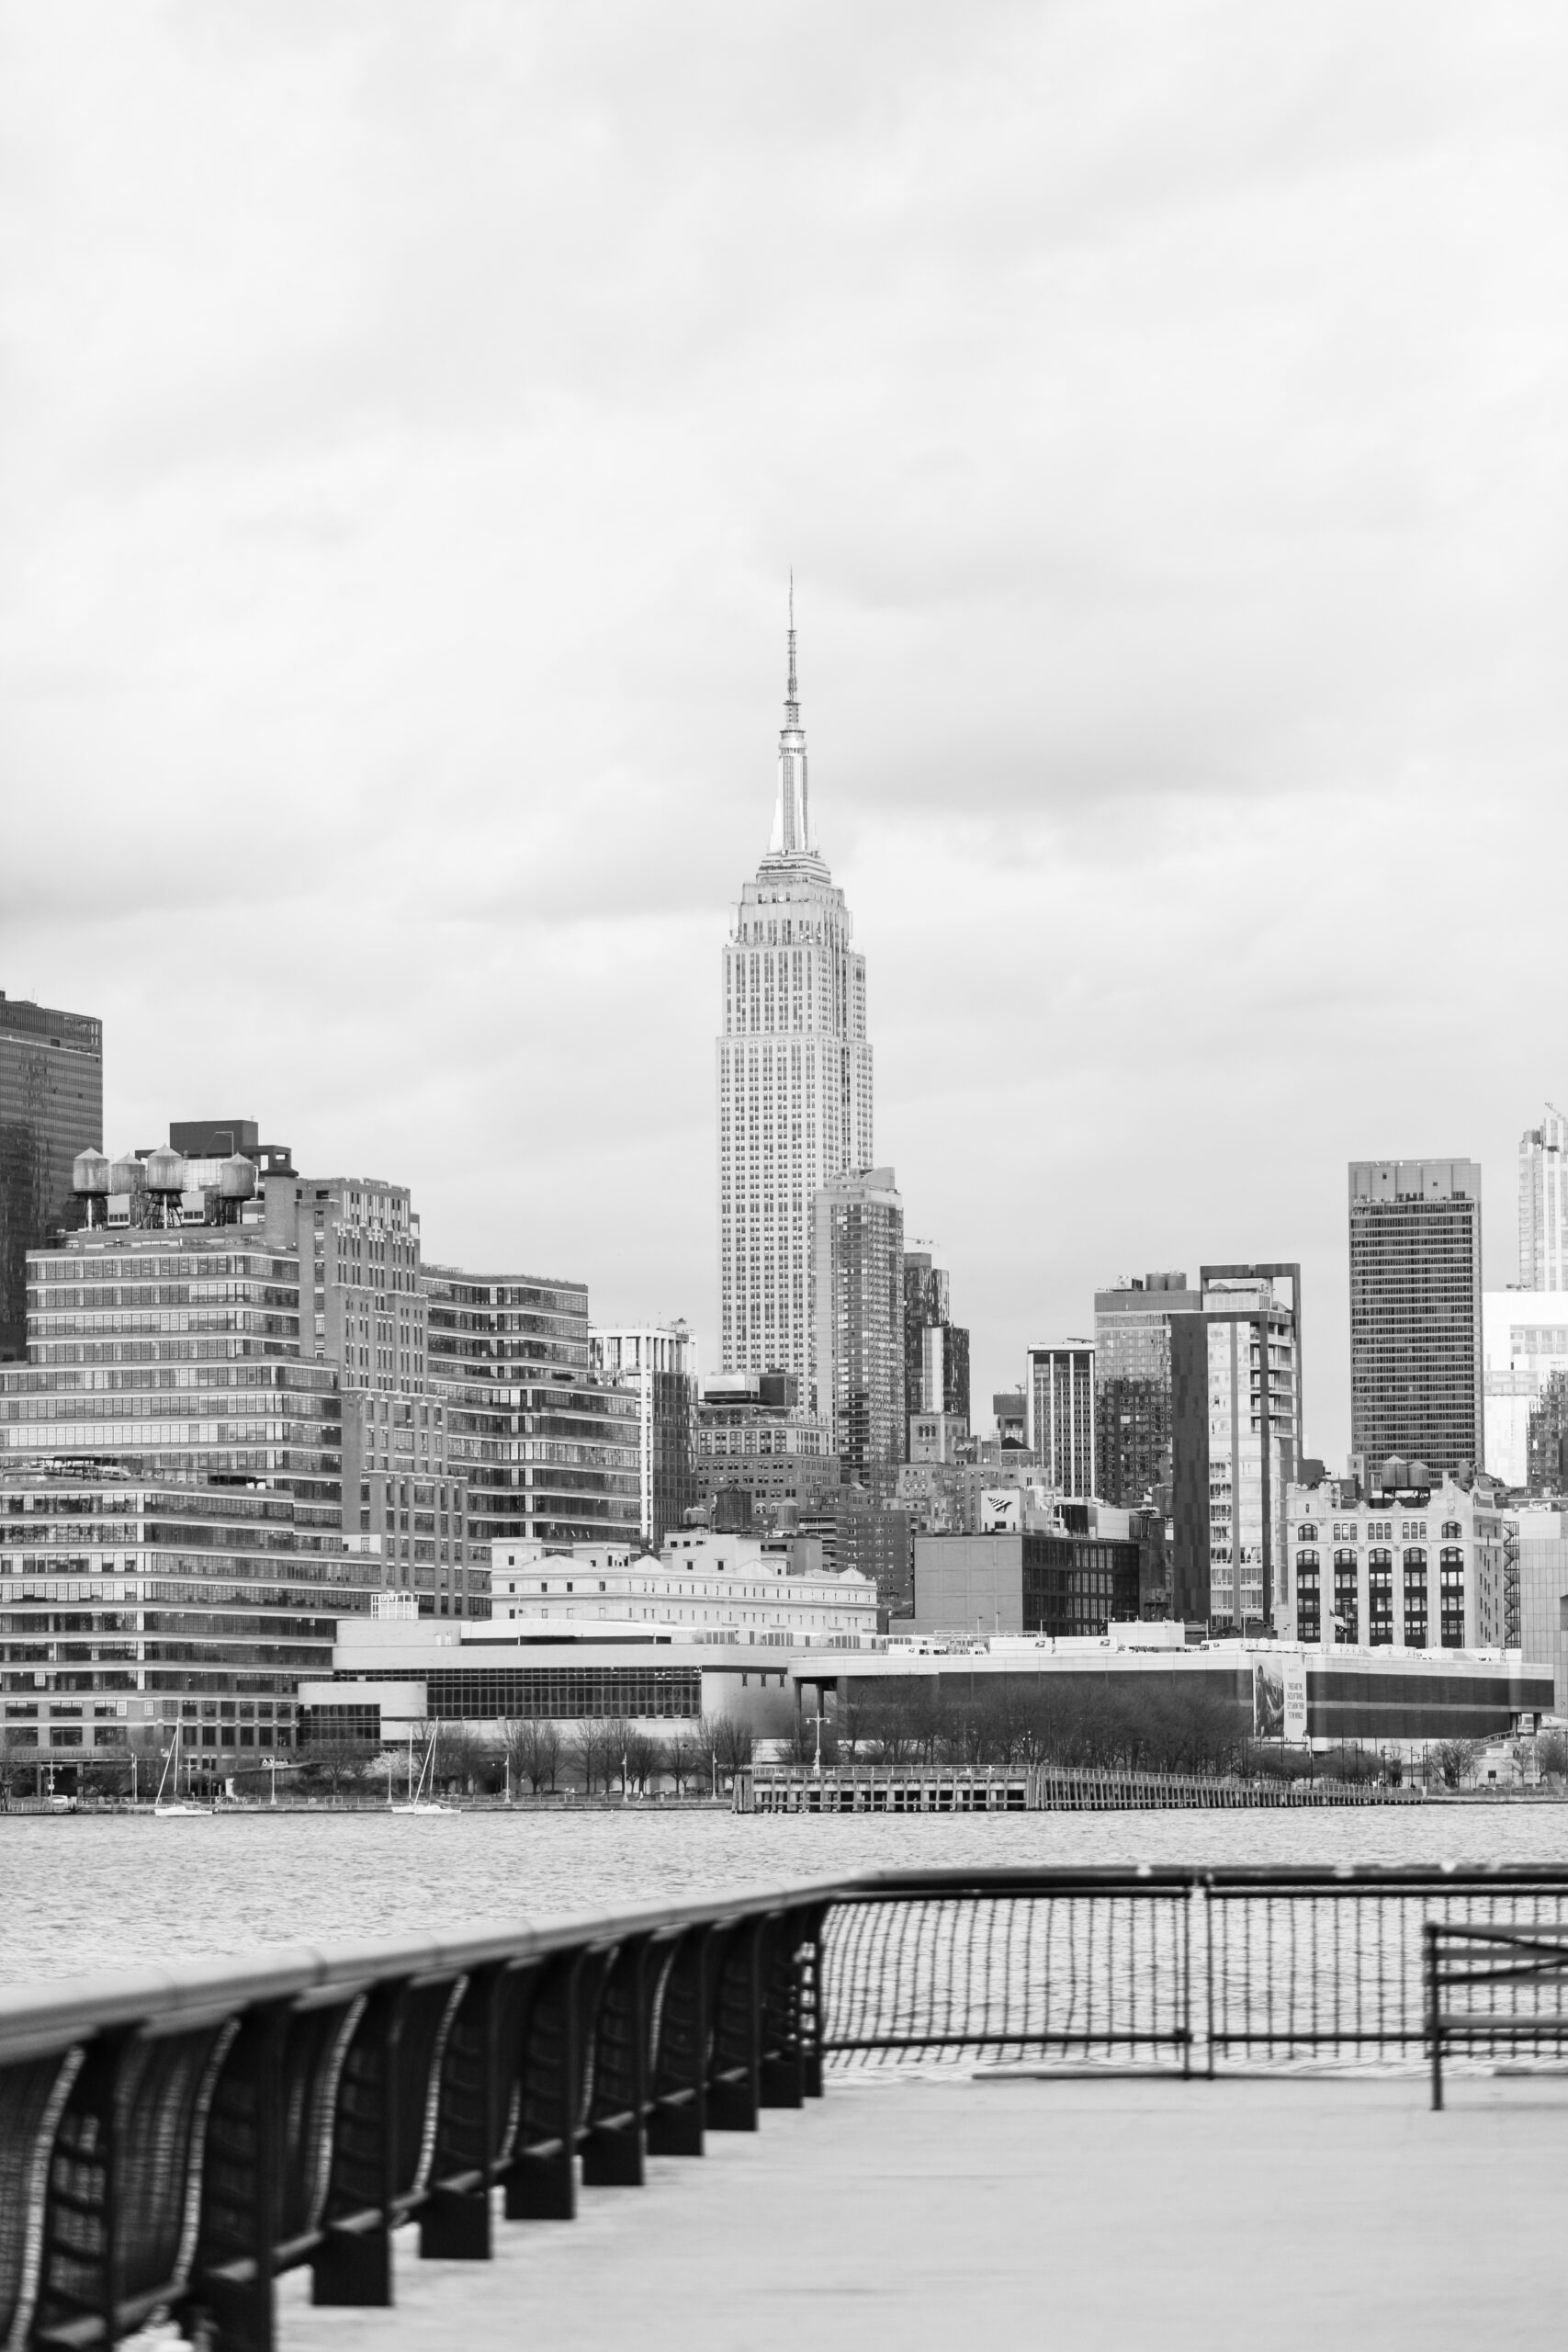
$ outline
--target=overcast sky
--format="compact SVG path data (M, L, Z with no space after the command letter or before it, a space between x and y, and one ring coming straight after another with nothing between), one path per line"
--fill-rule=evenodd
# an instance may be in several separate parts
M1517 1138L1568 1079L1563 946L1568 241L1568 14L1506 0L1131 0L632 6L7 4L0 23L0 988L104 1016L109 1149L159 1140L170 1117L254 1115L312 1172L376 1172L415 1187L427 1257L586 1278L598 1316L687 1316L713 1361L716 1317L715 1057L725 926L770 829L792 561L817 827L868 959L878 1158L897 1167L911 1235L934 1238L975 1339L976 1400L1020 1378L1027 1342L1089 1330L1095 1284L1145 1269L1264 1255L1305 1261L1307 1442L1333 1458L1348 1444L1344 1165L1351 1156L1472 1153L1485 1165L1487 1281L1514 1280Z

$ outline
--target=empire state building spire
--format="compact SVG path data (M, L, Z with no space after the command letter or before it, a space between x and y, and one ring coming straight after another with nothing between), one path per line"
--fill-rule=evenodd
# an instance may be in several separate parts
M789 587L789 622L787 635L787 676L784 727L780 729L778 791L769 855L790 860L817 856L810 821L806 740L800 720L792 571Z
M805 735L800 724L792 582L784 723L780 734L778 794L771 848L744 887L724 952L722 1030L717 1042L721 1363L723 1370L784 1371L796 1378L800 1404L809 1407L818 1370L813 1345L814 1204L824 1187L847 1172L874 1167L873 1050L867 1036L865 958L855 949L847 899L814 844L807 796Z

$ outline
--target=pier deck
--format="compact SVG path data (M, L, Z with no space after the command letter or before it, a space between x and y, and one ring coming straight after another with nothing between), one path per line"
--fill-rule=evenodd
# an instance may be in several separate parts
M1326 2346L1472 2352L1488 2344L1539 2340L1563 2314L1561 2180L1568 2159L1568 2076L1452 2078L1447 2111L1431 2113L1425 2079L1269 2078L1205 2082L990 2078L954 2069L951 2077L830 2078L826 2098L797 2112L768 2112L757 2135L712 2134L703 2160L652 2159L646 2189L589 2189L574 2223L499 2223L493 2264L418 2261L413 2231L399 2233L396 2310L312 2310L302 2273L282 2279L279 2336L286 2352L449 2352L453 2345L681 2352L705 2341L731 2352L964 2351L981 2326L996 2345L1051 2344L1054 2352L1251 2351L1324 2352Z

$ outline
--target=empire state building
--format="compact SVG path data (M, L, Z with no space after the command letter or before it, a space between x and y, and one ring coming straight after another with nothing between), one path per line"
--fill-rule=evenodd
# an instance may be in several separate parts
M723 1369L784 1370L798 1375L801 1403L811 1403L810 1260L813 1193L833 1177L873 1161L873 1051L866 1039L864 957L852 949L850 911L817 847L809 803L806 740L800 720L792 590L784 722L779 737L777 799L769 850L743 892L724 956L723 1028L717 1049L719 1150L721 1356Z

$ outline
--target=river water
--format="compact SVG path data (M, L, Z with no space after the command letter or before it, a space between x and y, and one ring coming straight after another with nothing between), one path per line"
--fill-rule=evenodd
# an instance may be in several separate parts
M57 1979L142 1963L239 1954L268 1943L312 1942L546 1917L739 1885L895 1867L998 1864L1544 1862L1568 1867L1568 1804L1525 1803L1284 1812L920 1816L765 1816L633 1807L573 1813L525 1810L414 1816L317 1810L158 1820L147 1815L0 1815L0 1984Z

